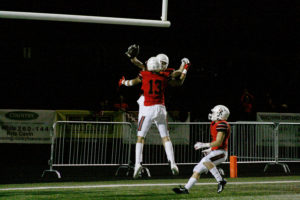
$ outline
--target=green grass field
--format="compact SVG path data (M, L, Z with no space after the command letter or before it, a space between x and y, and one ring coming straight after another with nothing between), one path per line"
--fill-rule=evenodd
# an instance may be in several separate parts
M278 200L287 199L289 200L300 199L300 176L281 176L279 177L264 177L227 179L228 183L221 194L217 194L217 184L213 178L206 178L202 179L190 190L190 194L178 195L172 192L172 188L185 183L188 179L161 179L106 181L92 182L68 182L21 184L0 185L0 199L7 200L79 200L126 199L131 200L142 199L157 200L180 199L198 199L239 200L252 199L259 200L274 199Z

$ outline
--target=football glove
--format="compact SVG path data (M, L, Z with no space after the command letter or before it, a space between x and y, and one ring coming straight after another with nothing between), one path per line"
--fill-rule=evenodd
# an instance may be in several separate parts
M188 60L190 59L184 58L180 61L184 64L185 64L184 67L183 72L181 73L186 74L187 74L187 72L189 68L191 65L190 61Z
M190 62L188 58L184 58L180 61L186 64L190 64Z
M210 143L206 143L198 142L194 145L195 150L200 150L198 149L206 148L210 147Z
M138 56L139 52L139 45L134 44L130 46L129 46L127 51L125 53L129 58L133 58Z

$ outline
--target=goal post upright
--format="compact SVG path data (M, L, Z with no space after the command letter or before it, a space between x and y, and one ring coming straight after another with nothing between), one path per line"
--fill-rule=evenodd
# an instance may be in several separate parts
M168 0L162 0L162 13L161 20L163 21L167 21L167 17L168 5Z

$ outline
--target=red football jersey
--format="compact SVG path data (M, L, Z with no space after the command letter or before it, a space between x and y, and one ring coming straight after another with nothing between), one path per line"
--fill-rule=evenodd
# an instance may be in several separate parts
M160 104L165 105L165 97L164 95L167 84L168 78L170 74L169 72L163 71L158 73L147 71L141 71L139 75L140 79L141 77L142 83L141 90L143 90L143 93L145 97L144 105L147 106L155 105L156 104Z
M216 121L218 122L213 121L210 126L210 131L212 139L212 142L216 141L218 131L219 132L223 132L225 133L225 137L222 144L221 145L216 147L212 147L212 150L221 149L227 150L228 148L228 141L230 134L230 126L227 121L221 120L223 121Z

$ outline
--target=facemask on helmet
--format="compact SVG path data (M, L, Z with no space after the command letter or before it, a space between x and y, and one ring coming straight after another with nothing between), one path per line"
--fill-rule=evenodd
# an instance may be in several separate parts
M208 115L208 119L212 121L223 120L227 120L230 114L229 110L226 106L220 105L215 106L211 111L213 112Z
M152 57L148 59L147 63L147 67L148 71L157 72L161 71L162 69L161 63L160 62L157 57Z
M163 54L158 54L156 57L158 58L162 66L162 70L168 69L167 68L169 64L169 59L167 55Z

